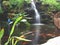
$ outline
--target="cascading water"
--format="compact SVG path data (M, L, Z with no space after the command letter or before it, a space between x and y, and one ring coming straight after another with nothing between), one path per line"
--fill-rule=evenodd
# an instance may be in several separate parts
M40 16L37 10L35 5L34 0L31 0L31 5L33 10L34 8L35 13L35 17L36 23L40 23Z
M42 25L40 22L40 14L38 12L37 8L36 8L34 0L31 0L31 4L32 8L35 12L35 20L36 20L35 24L33 24L35 27L35 37L32 43L32 45L37 45L40 32L40 25Z

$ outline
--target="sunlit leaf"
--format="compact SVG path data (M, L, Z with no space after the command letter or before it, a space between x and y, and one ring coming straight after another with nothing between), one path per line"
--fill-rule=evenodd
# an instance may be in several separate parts
M26 38L16 37L17 36L13 37L21 41L30 41L32 40L24 39Z
M16 25L20 20L21 22L22 17L23 16L21 16L17 18L12 27L10 34L10 37L13 33Z
M14 45L14 37L12 40L12 45Z
M0 30L0 39L3 37L4 33L4 29Z

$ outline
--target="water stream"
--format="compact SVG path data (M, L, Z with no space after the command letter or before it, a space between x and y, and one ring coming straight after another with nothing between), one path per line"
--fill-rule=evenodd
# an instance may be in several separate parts
M40 14L38 12L37 8L36 8L34 0L31 0L31 6L32 8L35 12L35 18L36 22L34 23L40 23Z
M32 8L35 12L35 22L36 20L35 24L32 25L35 25L35 37L32 43L32 45L37 45L40 32L40 25L42 25L40 22L40 14L39 14L35 4L34 0L31 0L31 6Z

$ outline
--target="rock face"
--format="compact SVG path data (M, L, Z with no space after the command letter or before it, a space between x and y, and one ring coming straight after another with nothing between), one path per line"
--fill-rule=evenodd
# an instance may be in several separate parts
M60 45L60 36L53 38L48 40L46 43L40 45Z

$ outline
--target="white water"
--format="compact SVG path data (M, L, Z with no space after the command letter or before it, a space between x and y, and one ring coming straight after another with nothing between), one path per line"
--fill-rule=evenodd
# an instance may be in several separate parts
M36 8L34 0L31 0L31 4L32 8L35 12L35 20L36 20L35 24L32 25L35 25L35 37L32 43L32 45L37 45L40 32L40 25L42 25L40 22L40 16Z
M40 15L37 10L35 5L34 0L31 0L31 5L33 10L34 8L35 14L36 23L40 23Z

